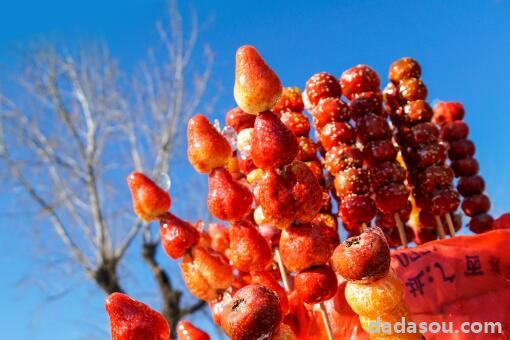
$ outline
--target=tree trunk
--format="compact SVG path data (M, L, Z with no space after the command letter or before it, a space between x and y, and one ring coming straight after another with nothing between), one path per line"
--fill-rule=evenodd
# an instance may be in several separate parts
M117 273L117 261L105 259L101 265L94 271L93 277L97 285L108 295L117 292L124 293L124 291L121 287L119 281Z

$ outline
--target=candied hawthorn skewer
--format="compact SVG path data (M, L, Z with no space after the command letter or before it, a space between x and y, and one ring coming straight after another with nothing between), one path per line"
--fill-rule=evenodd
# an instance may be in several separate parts
M386 107L396 131L395 137L400 147L409 175L408 181L411 185L415 201L419 208L431 213L436 216L436 227L439 238L445 238L444 229L440 217L455 212L460 202L459 196L452 183L453 178L451 169L446 165L446 147L439 140L439 130L431 121L434 112L425 100L428 93L426 86L420 78L421 74L421 67L413 58L403 58L393 63L390 67L389 76L390 82L384 91L384 96Z
M479 168L477 161L474 157L475 151L475 146L473 142L468 139L469 129L467 123L463 120L465 112L461 103L455 102L438 102L434 110L434 121L440 125L441 130L440 137L444 142L448 144L448 154L455 176L459 178L457 189L463 197L463 201L461 207L465 214L471 218L469 225L470 230L476 233L484 232L491 229L493 221L492 217L488 212L490 209L490 198L484 193L485 183L482 177L478 174ZM447 214L446 219L450 228L453 228L453 223L451 217Z
M304 96L305 103L313 118L313 123L322 147L325 151L324 161L325 167L331 175L335 176L335 194L339 201L339 214L346 228L352 231L369 224L376 212L375 204L370 195L370 188L367 171L362 168L363 158L362 151L355 145L356 139L355 131L349 120L353 117L348 105L340 99L343 91L337 78L330 74L322 72L314 75L307 81Z
M358 314L363 329L370 334L371 339L375 339L384 334L373 333L369 327L373 320L379 318L392 324L401 320L401 317L408 317L409 313L404 301L404 286L400 280L390 269L390 250L383 233L379 228L372 228L358 236L350 238L345 241L336 248L331 259L334 270L348 281L344 291L347 302L354 312ZM404 334L404 339L422 339L420 334Z
M202 330L193 325L192 323L186 320L181 320L177 325L177 331L178 335L177 340L210 340L210 336Z
M356 125L357 140L363 147L365 162L367 164L370 183L375 194L375 202L378 212L379 220L393 220L392 224L397 227L401 243L406 249L408 241L402 217L408 217L408 213L401 216L401 212L407 209L409 204L409 191L405 185L405 169L396 161L398 149L393 143L391 128L388 123L383 108L382 95L379 77L375 71L366 65L357 65L343 72L340 78L342 90L350 102L351 113ZM337 176L338 182L343 182L341 177Z

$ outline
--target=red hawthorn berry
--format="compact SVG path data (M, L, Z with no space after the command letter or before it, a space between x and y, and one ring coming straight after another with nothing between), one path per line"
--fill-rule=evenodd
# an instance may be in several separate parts
M314 75L306 82L305 93L305 105L310 109L314 108L319 103L321 99L332 97L340 97L342 94L341 86L337 78L330 74L325 72L321 72Z
M304 104L302 98L301 90L297 87L287 87L283 89L281 96L272 109L273 113L281 115L284 112L302 112L304 109Z
M434 111L434 117L433 119L435 123L440 124L447 123L445 122L459 121L463 119L465 114L464 108L462 104L458 102L440 102L435 105Z
M397 84L406 79L413 78L421 78L421 67L417 61L409 57L405 57L396 61L390 66L389 77L390 81Z
M351 117L351 111L348 105L338 97L329 97L323 99L316 105L312 111L313 120L317 130L321 129L328 123L340 121L348 121Z
M177 325L177 330L178 336L177 340L208 340L210 339L209 335L200 329L195 326L190 322L186 320L181 320Z
M161 219L160 224L160 231L162 246L166 254L173 259L177 259L184 255L188 250L199 242L200 234L194 226L170 213L166 213Z
M356 97L356 95L366 92L374 92L379 91L380 81L379 77L375 71L366 65L357 65L343 72L340 77L340 81L342 92L347 99L351 100Z

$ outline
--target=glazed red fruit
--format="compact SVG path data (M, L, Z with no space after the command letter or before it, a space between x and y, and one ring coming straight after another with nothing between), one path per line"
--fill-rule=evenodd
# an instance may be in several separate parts
M378 163L369 169L369 177L372 188L374 191L386 184L394 182L398 183L402 183L405 179L405 171L399 163L395 161L388 161L386 162Z
M133 209L139 218L147 222L155 220L162 214L169 210L171 205L171 199L169 193L161 188L141 172L132 172L127 179L128 186L130 190L133 203Z
M410 192L407 188L403 183L390 183L379 188L375 193L375 203L378 209L384 213L388 214L400 211L406 207Z
M400 237L399 230L396 228L391 228L393 229L388 229L384 230L384 234L390 248L397 248L401 246L402 246L402 241ZM406 236L408 243L413 242L415 238L415 234L412 228L405 226L404 229L405 234L406 232Z
M421 68L417 61L409 57L404 57L394 62L390 67L389 78L394 84L398 84L400 81L411 78L420 78L421 74Z
M212 215L219 219L224 220L233 221L242 219L250 213L253 200L252 194L249 188L232 178L232 175L224 168L216 168L209 175L208 208Z
M378 211L375 218L375 225L383 229L391 229L397 227L395 219L394 213L385 214L380 211ZM412 210L412 204L408 200L404 208L398 211L400 220L404 223L409 220L410 215Z
M200 234L194 226L170 213L166 213L160 220L160 231L162 246L166 254L173 259L177 259L184 255L189 249L198 243L200 236Z
M305 162L306 166L308 167L315 177L321 186L324 184L324 180L323 171L321 163L317 160L315 160L311 161Z
M272 252L269 244L251 222L243 221L234 223L230 227L229 235L230 241L230 247L228 252L228 256L233 265L240 270L245 272L258 271L262 271L270 266L272 259Z
M380 162L390 161L395 159L398 151L391 140L380 140L367 143L364 147L363 151L365 160L368 164L368 165L372 166Z
M415 231L415 240L416 244L420 245L437 239L437 232L435 227L421 227L416 230Z
M299 149L297 159L304 162L314 160L317 158L317 146L315 142L311 139L307 137L299 137L298 140Z
M379 77L375 71L366 65L357 65L343 72L340 78L340 83L342 88L342 92L344 96L350 100L356 97L356 95L366 92L370 92L379 91L380 81Z
M239 289L234 295L231 302L224 313L223 327L227 335L233 340L258 339L269 339L280 323L282 319L282 314L279 300L276 294L264 286L256 284L252 284Z
M341 144L334 147L327 151L325 158L325 167L330 173L334 175L347 168L354 167L358 168L362 166L363 162L363 153L358 147L354 145Z
M271 290L276 293L279 299L282 312L283 316L287 314L289 310L289 304L286 291L283 288L270 272L266 271L263 272L260 271L251 273L251 284L259 284Z
M336 192L337 196L341 199L345 198L352 195L358 195L367 194L370 190L370 186L368 174L366 169L358 168L349 168L340 172L335 176L334 185Z
M358 236L349 238L340 244L335 250L331 258L331 263L334 271L349 281L372 282L387 275L390 265L390 251L387 243L381 231L376 229L367 231Z
M319 137L321 143L324 148L328 150L335 146L342 144L354 144L356 136L355 131L351 125L347 122L332 122L325 125L320 132Z
M476 160L476 159L469 157L471 158L460 159L462 160L456 160L451 162L451 166L454 172L457 177L465 177L472 176L477 174L479 170L479 166L477 161Z
M283 263L288 270L292 272L299 272L315 265L321 265L327 263L331 255L330 239L327 233L328 227L321 225L313 225L309 223L305 224L297 224L283 231L280 241L279 247Z
M271 109L279 98L282 92L282 86L280 80L273 70L268 66L254 47L246 45L239 48L236 53L236 66L234 90L234 96L238 106L247 113L257 114Z
M272 109L273 113L280 114L284 112L302 112L304 109L304 104L302 98L301 90L297 87L287 87L283 89L281 96L276 103Z
M477 233L482 233L491 230L494 220L490 215L483 213L484 214L480 214L473 216L469 223L469 229L473 232L479 234Z
M121 293L113 293L107 297L105 307L110 319L111 336L112 340L154 339L155 340L166 340L170 339L170 330L167 322L163 316L146 305L133 299L126 295Z
M417 100L425 100L427 96L428 92L426 87L422 80L417 78L410 78L403 80L399 83L398 88L398 92L399 98L402 103L405 103Z
M457 189L460 194L465 197L473 195L480 194L484 191L485 187L485 183L482 177L476 175L466 177L461 177L457 185Z
M263 177L259 184L258 197L258 201L263 210L268 222L281 229L288 227L294 221L302 223L311 221L315 215L320 210L322 203L322 191L317 179L307 165L298 161L296 161L282 169L277 170L273 169L265 172Z
M474 143L469 140L461 139L462 140L452 141L449 146L448 155L451 160L455 160L467 158L472 157L475 153L475 147Z
M232 127L238 134L242 130L248 128L253 128L255 120L255 116L247 113L238 107L235 107L229 111L226 115L226 125Z
M351 196L342 201L340 207L340 216L342 220L347 223L361 223L363 222L368 223L375 215L376 211L376 207L374 201L369 196L363 195L361 196Z
M232 154L232 149L228 141L216 129L204 115L196 115L189 120L187 132L188 140L188 158L192 166L200 173L207 173L215 168L225 166Z
M434 215L429 212L425 210L420 210L419 215L419 221L421 226L424 227L431 227L435 228L436 224L435 218Z
M257 116L254 127L252 141L252 147L251 156L254 163L258 168L267 169L291 163L297 155L298 149L298 143L295 136L281 121L274 113L267 111Z
M454 212L460 204L459 194L455 191L451 189L442 189L444 190L439 190L433 193L429 200L427 200L426 207L424 208L434 215L443 215L449 212Z
M269 244L273 247L278 245L281 235L281 230L276 228L276 227L269 225L261 225L257 227L257 228L259 232Z
M465 197L462 203L462 209L465 213L467 215L471 217L480 214L489 212L490 206L490 200L486 195L482 194Z
M425 100L416 100L410 102L406 104L404 108L404 112L407 122L411 125L419 124L420 123L429 122L433 116L433 110Z
M440 102L435 105L434 111L434 122L438 124L442 124L446 122L449 122L457 120L463 120L465 112L462 104L458 102Z
M334 271L328 265L323 265L319 266L315 266L307 269L297 274L294 281L294 286L296 291L303 301L308 304L314 304L326 301L333 297L336 293L338 284Z
M208 229L209 234L211 238L211 246L216 252L224 253L226 249L228 249L230 244L229 233L228 229L220 223L210 223Z
M190 322L186 320L181 320L177 325L177 330L178 336L177 340L208 340L210 339L209 335L200 329L196 327Z
M357 136L359 141L363 144L372 141L387 139L391 139L391 131L386 119L373 113L369 113L364 116L360 117L357 121Z
M375 114L379 116L385 117L386 115L383 109L383 100L381 92L377 91L375 92L366 92L358 94L355 98L350 101L349 105L351 112L353 118L356 119L370 113Z
M316 105L312 111L313 119L316 129L321 130L327 123L339 121L348 121L351 117L351 111L348 105L338 97L331 97L323 99Z
M416 185L419 188L420 192L430 193L434 191L434 190L446 188L450 186L453 180L454 175L452 170L448 167L443 165L434 165L424 169L417 174L417 178Z
M283 112L280 118L284 125L298 137L303 136L308 136L310 129L310 123L307 117L303 113L299 112Z
M253 162L252 158L251 157L240 154L239 156L238 163L239 169L242 173L246 175L257 168Z
M437 141L439 135L439 131L435 125L431 123L421 123L416 125L411 128L412 140L412 144L416 146L427 144Z
M469 132L469 127L465 122L461 121L451 121L453 122L448 122L443 125L441 129L441 139L448 141L453 141L457 140L464 139L468 136Z
M319 103L321 99L332 97L340 97L342 94L342 90L339 82L337 78L330 74L325 72L321 72L314 75L306 82L305 92L305 96L308 101L311 108L315 107Z
M398 99L398 92L397 88L394 83L389 82L383 90L382 94L383 96L384 109L386 113L390 115L392 122L398 126L402 125L403 121L398 121L394 120L396 114L400 106Z
M431 144L425 145L419 148L413 155L413 160L415 164L418 168L423 168L438 164L444 164L447 154L447 150L443 144L439 144L433 143L435 144Z

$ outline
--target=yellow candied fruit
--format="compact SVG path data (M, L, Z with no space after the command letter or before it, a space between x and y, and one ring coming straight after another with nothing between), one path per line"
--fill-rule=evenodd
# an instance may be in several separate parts
M396 308L396 306L402 303L404 295L404 287L401 281L394 273L390 272L388 275L374 282L366 284L359 284L351 282L348 282L345 289L345 296L348 303L353 310L359 315L371 316L372 317L386 313Z

